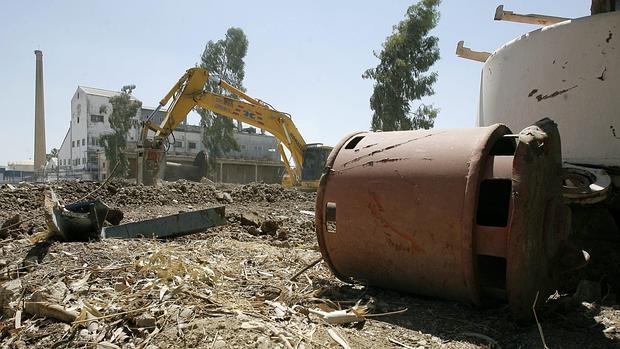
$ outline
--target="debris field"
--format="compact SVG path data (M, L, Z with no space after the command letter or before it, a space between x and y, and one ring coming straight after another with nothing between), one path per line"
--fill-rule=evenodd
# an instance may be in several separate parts
M4 348L522 348L543 347L543 340L549 348L619 348L620 312L614 291L605 282L581 280L576 291L560 291L550 298L538 312L539 323L521 324L511 321L505 303L489 304L482 307L421 297L337 280L320 258L314 228L315 194L266 184L228 185L181 181L164 183L157 187L146 187L115 179L98 190L99 183L82 181L59 182L46 185L25 183L0 186L0 308L0 345ZM124 223L224 205L227 224L198 233L166 240L145 237L130 239L105 239L87 242L61 242L47 236L42 196L50 187L67 203L93 197L122 212Z

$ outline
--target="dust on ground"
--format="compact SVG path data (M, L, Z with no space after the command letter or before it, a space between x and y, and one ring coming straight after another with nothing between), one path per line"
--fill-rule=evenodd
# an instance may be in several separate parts
M124 181L114 181L95 193L96 197L124 212L123 223L225 204L228 224L205 232L171 240L138 239L128 240L107 239L85 243L45 242L35 245L29 240L45 227L42 204L43 185L24 184L0 187L0 223L16 218L21 224L1 232L0 249L0 345L10 348L306 348L340 348L347 345L353 348L528 348L543 346L537 324L520 325L512 321L504 304L482 307L404 294L361 285L350 285L337 280L323 263L318 263L292 281L292 276L320 257L314 231L314 194L267 184L217 185L178 181L153 188L135 185ZM538 314L548 348L620 348L620 311L614 293L597 282L585 282L576 294L557 294ZM58 182L50 185L68 203L81 199L99 186L93 182ZM366 320L343 324L329 324L316 313L352 308L365 310L358 316ZM63 314L78 319L61 321Z

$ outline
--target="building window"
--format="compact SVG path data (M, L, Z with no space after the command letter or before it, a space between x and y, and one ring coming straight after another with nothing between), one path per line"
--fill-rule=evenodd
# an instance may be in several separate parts
M85 146L85 139L82 139L82 146Z
M75 141L72 141L72 148L76 147L75 146Z
M76 165L80 165L80 160L78 157L76 160Z
M77 122L79 125L79 115L77 118Z
M244 144L243 144L240 146L241 150L245 150L246 149L246 145Z
M181 148L182 146L182 141L177 141L174 143L174 147L177 148Z
M194 142L189 142L188 144L188 148L191 149L196 149L196 143Z
M82 158L82 164L86 165L87 163L86 158Z
M104 116L102 115L91 115L91 122L95 122L95 123L99 122L103 123L104 121Z

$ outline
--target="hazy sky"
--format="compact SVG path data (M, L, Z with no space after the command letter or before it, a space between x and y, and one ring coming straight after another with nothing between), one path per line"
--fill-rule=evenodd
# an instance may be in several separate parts
M230 26L242 27L248 37L249 46L246 62L245 86L249 95L265 100L278 109L290 113L307 142L321 142L332 145L352 131L369 129L372 112L368 103L374 82L360 78L364 70L378 64L372 52L381 49L381 44L412 2L400 0L370 1L89 1L22 1L3 2L0 6L0 101L1 111L0 163L33 158L35 60L34 49L43 50L47 149L59 148L70 122L70 100L78 85L118 90L125 84L135 84L137 88L134 93L146 106L154 106L183 72L197 62L207 41L221 39ZM454 53L457 41L464 40L471 49L492 51L506 42L537 27L531 25L493 21L494 8L502 2L444 0L440 8L441 18L434 33L439 37L441 58L434 68L439 74L435 95L427 101L442 109L435 125L440 128L473 126L478 99L481 63L457 58ZM589 14L590 0L503 1L506 10L522 13L539 13L567 17L581 17Z

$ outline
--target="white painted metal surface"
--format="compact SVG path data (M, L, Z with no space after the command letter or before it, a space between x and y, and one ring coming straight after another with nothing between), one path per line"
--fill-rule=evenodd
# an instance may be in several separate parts
M581 164L620 166L620 12L612 12L567 21L533 31L513 40L497 50L485 63L482 73L478 122L478 126L487 126L496 123L505 123L513 130L519 130L544 117L550 117L558 124L562 140L562 149L564 161Z

